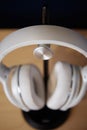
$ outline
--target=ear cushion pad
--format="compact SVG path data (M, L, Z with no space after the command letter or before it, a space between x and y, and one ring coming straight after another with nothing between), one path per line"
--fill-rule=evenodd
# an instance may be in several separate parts
M12 81L12 87L14 87L15 86L15 82L18 82L16 86L16 89L17 87L21 89L20 90L22 100L27 107L33 110L37 110L42 108L44 106L45 102L45 95L44 84L42 76L40 72L36 66L32 65L24 65L18 68L19 73L16 73L15 71ZM16 100L20 100L17 95L18 94L19 95L17 92L13 94L16 94L15 97L18 99Z
M55 65L50 77L48 83L47 99L47 105L50 109L54 109L54 110L58 109L62 107L66 101L68 97L70 87L71 83L72 75L71 66L69 64L62 62L57 62Z

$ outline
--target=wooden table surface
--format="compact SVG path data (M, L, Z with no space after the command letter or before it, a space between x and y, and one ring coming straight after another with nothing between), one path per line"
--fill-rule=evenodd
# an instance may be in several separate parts
M4 93L2 85L0 85L0 130L34 130L32 127L27 124L22 115L20 109L17 108L10 103L6 97ZM73 108L71 112L70 116L66 122L60 127L55 129L56 130L87 130L87 96L86 94L84 98L80 103L80 104ZM38 59L33 56L32 52L36 46L31 46L29 47L25 47L18 49L10 54L4 58L3 62L8 66L11 66L21 64L29 63L36 64L40 69L43 75L43 72L42 61ZM56 53L56 54L52 60L50 60L49 65L49 73L50 73L52 69L54 64L59 60L64 61L66 61L70 63L78 65L82 65L83 66L87 64L87 60L85 57L78 53L73 50L63 47L52 46L53 51ZM16 30L14 29L0 29L0 40L1 40L6 36L12 32ZM87 30L81 30L77 29L79 30L74 30L80 33L86 37L87 37Z

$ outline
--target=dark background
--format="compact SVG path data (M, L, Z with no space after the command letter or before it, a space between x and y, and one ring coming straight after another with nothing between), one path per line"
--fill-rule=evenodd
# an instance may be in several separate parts
M74 28L87 28L87 4L86 0L0 0L0 28L20 28L33 25L37 25L42 24L42 7L45 6L47 7L47 22L46 24L54 25L65 26L63 27Z

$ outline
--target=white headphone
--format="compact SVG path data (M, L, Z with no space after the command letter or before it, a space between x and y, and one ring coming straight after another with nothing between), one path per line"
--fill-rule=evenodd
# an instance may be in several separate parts
M10 68L6 67L2 62L3 58L9 53L16 49L21 47L26 46L37 44L43 45L44 44L53 44L66 47L71 48L79 52L85 56L86 58L87 56L87 40L84 38L79 34L71 30L62 27L45 25L41 25L37 26L33 26L25 28L19 30L14 32L1 41L0 46L0 62L1 60L0 67L0 81L3 85L4 90L7 97L13 104L25 111L34 110L38 110L44 107L45 103L45 97L44 82L41 74L39 70L36 66L31 64L27 65L21 65ZM54 67L52 72L49 78L48 83L47 95L46 104L49 108L54 110L59 109L64 111L78 104L82 99L86 92L87 86L87 66L83 67L81 67L73 65L63 62L57 62ZM11 79L11 81L9 84L9 79ZM10 88L9 86L11 86L11 90Z

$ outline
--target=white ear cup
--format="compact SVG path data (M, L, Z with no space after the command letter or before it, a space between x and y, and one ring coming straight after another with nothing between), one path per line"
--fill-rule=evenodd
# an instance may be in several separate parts
M11 80L11 83L12 95L19 104L21 109L25 111L27 111L25 110L29 111L29 107L25 104L22 98L21 92L20 88L18 84L19 84L18 75L19 77L19 67L17 67L14 72ZM18 106L18 105L17 104L17 106ZM26 109L23 109L24 108Z
M55 110L60 108L64 105L67 100L69 93L71 83L72 75L71 66L69 64L62 62L57 62L54 67L53 71L48 82L48 87L47 98L48 96L47 101L47 106L50 108ZM52 92L51 90L52 87ZM51 77L52 75L52 79Z
M72 68L72 83L70 87L71 90L70 91L69 97L66 103L62 106L61 110L65 111L66 110L70 108L70 104L71 105L73 100L76 99L77 96L79 92L80 80L80 76L79 67L73 65Z
M69 107L71 107L69 108L73 107L79 103L83 98L86 93L87 89L87 66L86 66L82 68L79 68L79 72L81 76L80 82L81 82L78 88L79 88L79 91L76 96L72 101Z
M0 64L0 70L1 74L0 72L1 76L0 74L0 80L3 86L4 91L8 99L11 103L25 111L26 111L30 110L24 106L20 101L16 100L14 96L12 95L11 88L11 81L10 83L12 76L13 72L18 68L16 67L8 68L2 64L1 66Z
M19 66L16 73L16 70L12 79L12 88L14 97L21 103L30 109L35 110L41 109L44 106L45 102L45 96L44 85L41 73L39 71L36 66L32 65L22 65L24 66Z

